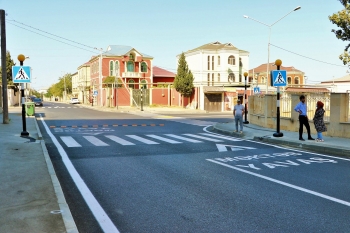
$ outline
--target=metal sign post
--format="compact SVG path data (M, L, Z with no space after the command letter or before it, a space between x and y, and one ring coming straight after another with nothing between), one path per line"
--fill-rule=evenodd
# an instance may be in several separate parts
M277 65L277 71L272 71L272 80L273 86L276 86L277 88L277 128L277 132L272 135L275 137L283 137L283 133L280 132L280 86L286 86L286 71L281 71L280 68L282 62L279 58L275 62L276 67Z

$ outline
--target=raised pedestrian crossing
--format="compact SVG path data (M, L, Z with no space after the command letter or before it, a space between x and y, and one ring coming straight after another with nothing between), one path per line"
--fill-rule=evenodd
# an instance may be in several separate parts
M60 136L61 140L66 147L72 148L77 147L94 146L98 147L105 146L121 145L122 146L132 146L145 144L148 145L166 144L197 143L204 143L208 141L213 142L236 141L241 141L241 139L231 137L227 137L214 134L204 133L197 134L165 134L157 135L153 134L137 135L124 135L120 136L110 135L88 136Z

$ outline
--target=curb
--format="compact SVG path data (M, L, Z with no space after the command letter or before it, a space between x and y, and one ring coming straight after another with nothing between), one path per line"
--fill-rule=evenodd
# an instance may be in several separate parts
M65 199L64 194L60 185L59 181L57 177L52 163L44 141L42 140L41 139L41 144L45 161L46 161L47 167L54 189L57 198L57 202L60 208L60 210L56 210L61 214L66 230L66 232L71 233L79 233L78 229L77 228L73 217L71 213L68 205ZM42 139L42 135L37 122L36 118L34 118L35 124L37 128L38 136L38 137Z
M278 140L278 139L263 137L256 137L256 135L253 139L254 141L265 142L276 145L276 144L281 145L302 149L318 153L333 154L341 156L348 157L350 154L350 149L342 148L341 147L329 146L330 145L325 146L321 144L314 145L307 143L303 143L291 141Z

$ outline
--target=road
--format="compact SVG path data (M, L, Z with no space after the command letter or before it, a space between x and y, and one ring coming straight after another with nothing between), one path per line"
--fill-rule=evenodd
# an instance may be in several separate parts
M225 122L230 120L230 115L218 114L174 115L162 115L144 112L128 113L101 112L60 103L45 103L45 108L37 110L37 118L47 147L66 198L80 232L286 232L347 232L350 227L350 184L349 159L327 155L322 155L235 138L210 132L210 125L214 122Z

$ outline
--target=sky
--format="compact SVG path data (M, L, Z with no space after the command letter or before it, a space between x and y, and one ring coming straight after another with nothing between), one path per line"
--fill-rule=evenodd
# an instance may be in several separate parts
M32 87L37 90L47 88L58 81L64 74L77 72L77 68L99 52L95 48L105 49L110 45L128 45L140 52L154 57L153 65L175 72L177 68L177 55L211 42L232 43L235 47L249 52L249 69L268 62L268 49L269 27L264 24L271 25L270 44L270 63L281 58L283 66L292 66L306 73L308 85L346 76L348 68L338 58L348 43L337 39L331 30L336 28L327 17L341 10L343 6L336 0L303 0L266 1L260 0L241 1L235 0L150 0L146 1L104 0L62 0L58 1L38 0L0 0L0 8L6 11L6 39L7 49L18 66L17 55L22 54L29 57L23 64L32 68ZM293 11L297 6L301 6L301 10ZM292 11L289 15L279 21L278 20ZM244 14L251 18L243 18Z

